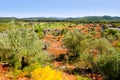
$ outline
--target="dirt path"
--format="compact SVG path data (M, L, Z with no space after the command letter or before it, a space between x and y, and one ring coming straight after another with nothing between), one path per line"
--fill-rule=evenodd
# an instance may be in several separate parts
M45 35L44 42L50 45L47 47L47 51L51 54L55 55L56 56L62 54L66 54L68 50L62 47L61 40L63 38L59 38L59 36L47 35L46 37ZM58 39L59 39L59 40L58 41Z

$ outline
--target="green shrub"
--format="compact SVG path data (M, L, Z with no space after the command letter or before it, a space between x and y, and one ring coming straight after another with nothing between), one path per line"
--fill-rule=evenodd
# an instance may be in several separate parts
M1 61L3 61L7 62L12 66L17 69L19 69L23 68L27 66L31 63L36 62L36 61L41 63L42 65L43 63L46 64L45 62L49 60L48 56L49 58L50 56L48 54L43 52L42 49L43 42L40 40L39 39L38 35L33 31L22 28L23 29L15 29L11 31L9 31L3 34L6 34L1 36L0 37L0 55Z
M97 50L99 54L107 53L108 54L113 53L115 50L112 45L113 44L109 44L111 43L105 38L101 38L93 40L91 44L93 45L90 47Z
M120 53L116 53L112 54L108 54L110 55L106 54L99 55L94 63L95 63L93 66L93 70L95 70L95 72L100 73L104 76L105 79L110 80L119 80L120 76L119 77L120 73L120 62L119 64L120 60Z
M42 26L36 25L35 27L35 31L38 35L38 36L40 39L44 37L43 28L40 27Z
M76 76L77 80L92 80L87 77L80 76Z
M90 44L89 44L91 40L90 40L89 36L84 34L81 32L77 30L73 31L75 32L67 32L63 39L63 44L69 51L68 55L67 55L69 59L69 61L78 61L79 63L79 60L77 60L81 57L79 56L86 51L88 51L90 47L89 48Z

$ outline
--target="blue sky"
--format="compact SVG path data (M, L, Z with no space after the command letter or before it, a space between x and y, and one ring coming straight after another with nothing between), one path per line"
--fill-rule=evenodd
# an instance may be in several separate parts
M116 16L120 16L120 0L0 0L0 17L75 17L92 16L101 16L105 15Z

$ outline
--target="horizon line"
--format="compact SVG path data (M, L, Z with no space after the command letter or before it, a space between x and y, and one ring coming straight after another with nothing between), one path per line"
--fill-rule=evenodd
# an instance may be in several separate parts
M21 17L23 16L20 17L16 16L0 16L0 18L77 18L90 17L101 17L105 16L116 17L120 17L120 16L116 15L117 16L107 15L101 15L103 16L97 15L90 15L86 16L69 16L65 17L61 16L29 16L23 17L25 16Z

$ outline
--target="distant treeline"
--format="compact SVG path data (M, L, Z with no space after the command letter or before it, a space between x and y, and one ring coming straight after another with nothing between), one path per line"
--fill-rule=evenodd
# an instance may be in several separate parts
M64 18L52 17L47 17L49 18L43 17L38 17L24 18L9 17L0 17L0 22L9 22L13 20L17 21L30 22L68 22L83 23L120 23L120 17L116 17L106 16L88 16L86 17L78 17L74 18L72 17L68 18Z

